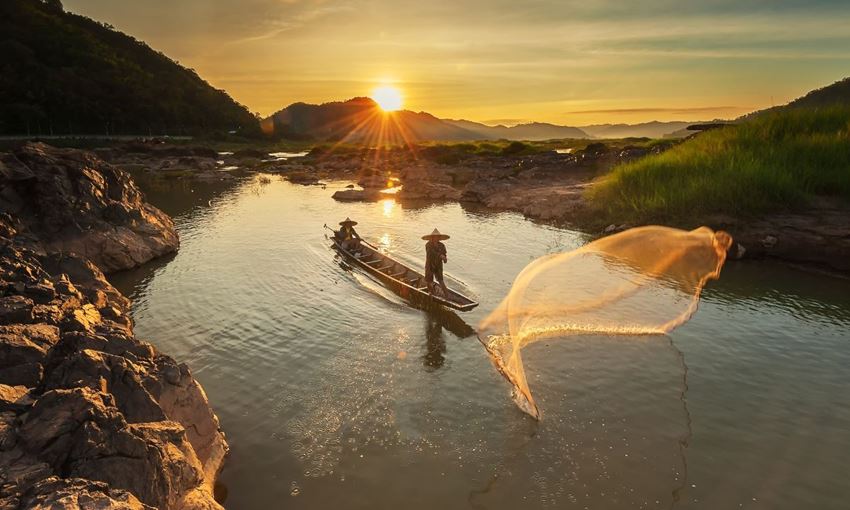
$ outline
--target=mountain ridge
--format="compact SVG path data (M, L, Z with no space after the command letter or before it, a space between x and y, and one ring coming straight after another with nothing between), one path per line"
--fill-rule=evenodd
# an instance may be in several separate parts
M541 122L530 122L509 126L499 124L494 126L464 119L442 119L423 111L400 110L391 112L383 112L375 101L367 97L356 97L345 101L333 101L317 104L299 102L293 103L262 120L261 125L265 134L283 137L340 141L360 141L382 137L384 143L394 143L431 140L438 141L478 141L499 139L537 141L556 139L592 139L640 137L657 138L668 136L686 136L688 126L698 122L670 121L654 121L637 124L601 124L578 127Z
M0 134L20 135L25 134L193 134L234 131L248 135L259 134L256 117L222 90L214 88L191 69L186 68L144 43L107 25L83 16L65 11L58 0L3 0L0 4L0 52L4 57L0 63Z

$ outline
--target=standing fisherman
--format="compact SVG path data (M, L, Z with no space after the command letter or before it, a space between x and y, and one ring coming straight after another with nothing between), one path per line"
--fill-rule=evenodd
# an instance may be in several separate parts
M448 295L448 290L445 284L443 274L443 264L447 262L447 253L446 246L440 241L449 239L450 236L442 234L435 228L431 234L423 236L422 239L427 241L426 246L425 281L430 294L434 294L434 279L441 287L444 295Z
M340 222L341 227L340 230L335 232L335 237L340 243L343 249L355 251L359 248L361 239L358 233L352 228L358 223L347 217L345 220Z

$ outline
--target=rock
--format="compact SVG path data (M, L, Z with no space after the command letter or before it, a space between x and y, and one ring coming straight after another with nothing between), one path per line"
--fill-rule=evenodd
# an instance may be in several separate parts
M256 149L242 149L234 152L231 157L235 159L265 159L269 157L268 152L261 151Z
M51 253L41 258L43 268L52 275L59 275L52 278L56 291L61 295L68 295L82 299L83 295L71 281L76 282L85 292L85 296L97 306L101 307L104 305L98 305L101 293L105 295L110 304L122 310L129 310L130 301L125 297L107 281L106 277L102 271L90 261L78 257L60 253Z
M88 303L80 307L73 309L66 315L62 325L64 330L69 331L92 331L95 326L101 322L101 317L97 309L92 305Z
M27 387L23 386L11 386L4 384L0 384L0 412L7 411L13 411L20 412L32 405L32 400L29 395L29 391Z
M16 445L17 437L15 430L16 413L12 411L0 412L0 452L5 452L11 450Z
M19 498L19 508L62 510L94 509L103 510L154 510L153 507L143 504L131 493L125 490L111 488L105 483L79 478L62 479L55 476L40 481Z
M36 362L19 364L2 369L2 375L0 375L0 383L15 386L19 385L32 388L39 384L43 376L43 367L41 363Z
M180 374L179 379L173 373L166 379L170 384L161 387L157 397L159 404L169 419L180 423L185 427L187 436L202 466L208 488L211 491L229 449L220 426L217 416L213 413L204 390L192 376L187 365L182 364L177 367ZM159 359L161 371L172 371L174 367L170 358Z
M449 185L438 183L430 183L419 181L414 181L405 184L403 188L397 194L400 199L438 200L459 200L462 195L462 191Z
M221 509L212 497L213 485L229 448L204 392L185 367L133 336L128 300L109 284L99 266L80 255L90 254L97 263L114 269L138 263L168 243L170 219L148 206L127 176L87 153L31 144L11 155L0 155L0 197L0 508L104 508Z
M728 257L734 260L740 260L746 257L747 250L741 243L734 241L727 254Z
M322 184L317 177L308 173L302 172L293 172L286 175L286 179L291 182L295 184L308 185L318 185Z
M166 415L144 384L144 380L148 377L146 368L123 357L87 349L83 349L57 359L52 359L45 369L43 384L45 390L87 387L95 391L102 391L111 395L115 405L129 423L161 421L166 419ZM60 351L68 346L59 345Z
M776 237L771 235L768 235L761 239L761 245L766 249L770 249L777 245L778 240Z
M34 304L32 300L23 296L17 295L0 297L0 324L25 323L30 323L33 319L33 310Z
M100 159L92 153L73 149L59 149L40 143L29 143L2 157L4 165L31 176L23 180L0 177L0 187L9 190L7 195L0 196L0 210L14 214L25 231L46 241L47 248L84 255L106 272L135 267L153 258L176 250L179 243L172 221L168 216L144 201L142 194L126 173ZM7 196L19 197L22 208Z
M37 456L55 470L67 474L67 478L84 478L108 483L110 488L127 490L144 503L159 508L183 508L184 498L201 498L209 508L221 508L213 500L203 481L203 470L192 447L186 439L185 430L179 423L166 421L132 424L126 422L109 395L86 388L76 388L68 390L49 390L37 400L19 430L19 439L24 451Z
M0 383L9 384L23 384L29 386L34 384L30 377L41 374L41 365L44 360L49 349L59 341L58 328L52 326L44 325L18 325L0 326Z
M375 202L387 198L387 195L377 190L371 189L357 190L353 189L337 190L332 196L333 199L341 201L358 201Z
M51 282L47 280L33 284L25 284L22 294L27 297L33 300L34 303L41 304L46 304L51 302L56 297L56 293L54 287Z
M629 228L627 224L610 224L603 230L603 234L608 235L623 231Z
M357 183L362 187L366 189L385 189L389 187L388 182L388 177L381 175L372 175L361 178Z
M4 444L8 445L8 448L0 448L0 498L9 497L16 506L12 508L33 508L32 506L20 505L20 497L34 485L45 479L54 475L52 468L46 463L25 452L19 445L19 439L14 431L14 425L16 418L7 421L8 414L2 413L3 424L0 429L5 429ZM4 508L1 504L0 508Z

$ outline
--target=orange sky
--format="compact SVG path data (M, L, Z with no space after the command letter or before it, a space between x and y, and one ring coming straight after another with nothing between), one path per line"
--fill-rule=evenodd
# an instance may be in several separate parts
M441 117L512 123L534 120L573 125L657 120L702 120L734 117L751 110L781 103L850 74L850 3L841 1L753 0L698 2L647 0L643 2L548 0L507 1L387 0L200 0L125 2L110 0L65 0L66 9L112 24L179 61L256 112L267 115L295 101L322 102L366 95L381 82L392 82L404 92L406 109L427 111Z

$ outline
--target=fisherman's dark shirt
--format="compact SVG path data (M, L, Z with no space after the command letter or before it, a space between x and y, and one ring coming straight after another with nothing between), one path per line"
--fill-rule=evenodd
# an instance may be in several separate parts
M445 246L442 242L436 241L438 242L426 242L426 266L436 270L442 269L443 263L442 255L446 255L447 251Z

